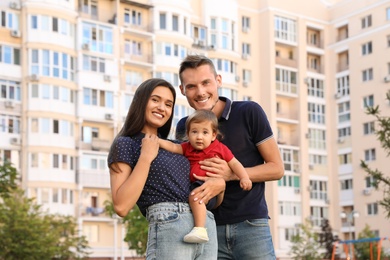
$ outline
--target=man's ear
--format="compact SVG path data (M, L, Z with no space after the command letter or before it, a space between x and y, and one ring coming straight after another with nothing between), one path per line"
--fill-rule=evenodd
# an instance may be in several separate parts
M179 85L180 90L182 95L185 96L185 94L184 89L182 85Z

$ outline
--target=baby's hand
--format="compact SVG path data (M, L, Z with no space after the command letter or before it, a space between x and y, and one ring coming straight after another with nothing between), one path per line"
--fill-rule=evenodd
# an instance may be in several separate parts
M241 179L240 182L240 187L244 190L250 190L252 187L252 183L250 179L248 178L244 178L246 179Z

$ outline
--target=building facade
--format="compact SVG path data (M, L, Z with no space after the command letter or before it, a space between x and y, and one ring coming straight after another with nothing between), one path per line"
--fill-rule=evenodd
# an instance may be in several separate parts
M234 100L254 100L266 110L284 161L285 175L280 181L267 183L267 201L271 217L270 224L278 259L288 259L292 236L308 218L319 232L322 218L329 219L333 231L342 239L356 238L367 224L379 237L389 237L388 221L378 202L384 194L372 188L372 181L360 167L360 161L364 160L373 168L384 170L389 160L374 133L377 126L373 117L365 113L366 107L379 105L383 115L390 116L390 105L385 97L390 88L390 0L317 0L313 1L191 0L5 0L0 2L0 132L0 157L11 161L20 173L26 194L51 212L75 216L93 251L92 258L122 258L135 256L123 241L125 231L116 218L112 218L104 212L104 202L109 199L109 177L106 159L111 142L121 127L137 86L149 77L163 77L174 85L178 93L174 124L192 111L179 91L178 67L182 59L189 53L204 54L212 59L224 82L219 94ZM385 240L383 246L388 250L390 246Z

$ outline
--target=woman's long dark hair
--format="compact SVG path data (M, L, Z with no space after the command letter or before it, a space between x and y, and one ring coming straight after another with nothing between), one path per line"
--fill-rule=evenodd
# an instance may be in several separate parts
M132 102L130 107L124 124L122 128L118 134L118 136L132 136L139 133L145 125L145 112L147 104L151 95L155 88L161 86L166 87L172 92L173 98L173 105L172 109L174 109L175 102L176 98L176 93L174 87L170 83L163 79L156 78L152 78L145 81L138 87L136 91ZM162 127L158 128L159 137L166 139L169 134L174 114L173 110L170 117L168 120Z
M115 158L116 149L114 149L116 143L116 139L121 136L126 136L130 137L140 133L145 124L145 111L151 95L155 88L161 86L166 87L172 92L173 98L173 102L172 111L174 108L176 97L176 93L174 87L170 83L163 79L156 78L152 78L145 81L138 87L135 93L133 100L131 104L123 126L122 128L115 138L111 146L109 154L112 154ZM160 138L166 138L169 134L174 114L173 110L171 115L167 122L161 127L157 131ZM109 167L116 172L120 172L120 170L116 163L112 163Z

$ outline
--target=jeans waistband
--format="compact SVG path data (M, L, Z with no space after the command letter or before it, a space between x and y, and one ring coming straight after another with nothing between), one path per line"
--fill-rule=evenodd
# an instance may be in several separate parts
M178 202L161 202L163 203L158 203L148 207L146 210L146 214L147 216L151 214L153 214L157 212L167 211L183 213L184 212L189 212L191 211L190 207L188 203Z

